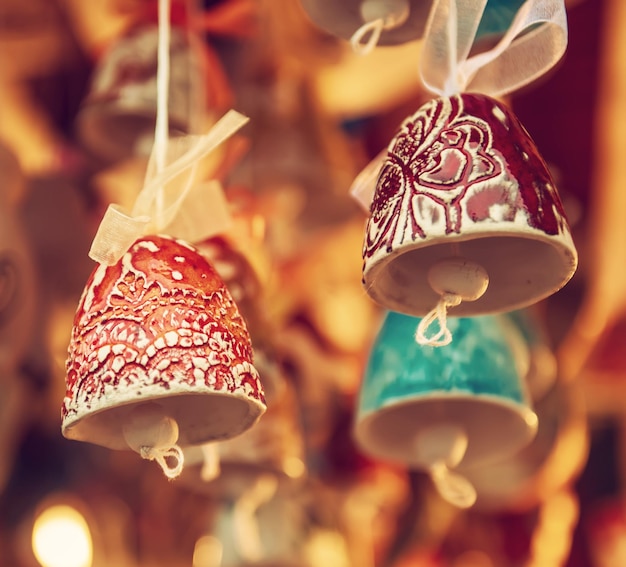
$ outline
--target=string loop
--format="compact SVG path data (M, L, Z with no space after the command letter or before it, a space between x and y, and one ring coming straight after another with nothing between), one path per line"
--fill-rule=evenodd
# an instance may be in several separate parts
M416 330L415 339L418 344L425 346L434 346L438 347L450 344L452 340L452 335L447 326L447 311L449 307L458 306L462 300L461 296L453 293L444 293L441 297L437 304L420 322ZM437 321L440 330L434 335L429 338L426 334L429 329Z
M384 21L382 18L378 18L378 19L365 23L354 33L350 39L351 46L354 52L360 55L367 55L376 47L385 28ZM364 43L364 39L369 35L369 38Z
M164 473L169 479L173 479L180 475L183 469L184 463L184 456L183 452L179 446L175 444L168 447L154 447L144 446L140 447L139 455L144 459L157 462L161 467ZM167 459L174 460L173 466L168 463Z
M409 5L407 0L363 0L361 7L361 15L365 23L357 29L350 39L351 46L354 52L360 55L368 55L378 44L383 31L394 29L400 26L406 22L409 16L410 10ZM367 41L363 41L368 37Z

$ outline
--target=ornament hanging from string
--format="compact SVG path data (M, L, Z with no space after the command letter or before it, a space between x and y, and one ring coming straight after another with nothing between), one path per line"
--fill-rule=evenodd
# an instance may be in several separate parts
M461 509L473 506L477 493L463 472L490 462L496 462L514 453L533 439L537 428L537 418L532 410L523 377L528 368L528 350L513 326L502 316L455 318L451 325L458 338L454 343L440 348L418 345L413 338L413 329L419 324L415 318L395 312L389 312L373 345L360 392L354 430L355 438L361 450L375 458L405 465L428 473L442 498Z
M301 0L302 5L309 18L319 27L341 38L350 40L352 47L356 53L365 55L378 45L393 45L421 39L433 0L345 0L339 3L332 0Z
M67 391L63 405L63 434L69 438L95 443L114 449L132 448L147 460L155 460L170 479L181 474L184 457L181 447L236 436L252 426L265 410L264 392L252 360L252 349L246 325L218 273L196 248L178 236L200 241L224 229L231 221L218 182L203 185L197 182L197 164L248 121L236 111L229 111L207 134L168 140L169 1L159 0L159 53L157 75L157 115L154 146L143 187L130 214L112 204L105 214L93 242L89 256L99 263L87 282L74 320L67 364ZM208 211L200 221L196 210Z
M530 82L553 66L564 52L568 38L563 1L530 0L521 7L510 28L492 50L469 56L486 1L438 0L431 13L422 51L421 76L427 88L438 95L405 120L388 146L357 178L350 192L370 211L363 250L363 281L369 296L386 308L417 316L425 316L416 333L418 343L441 347L453 339L446 326L448 310L460 316L485 314L525 307L558 291L572 276L577 266L577 255L554 181L533 140L508 107L491 96L507 93ZM429 336L429 328L437 322L439 330Z

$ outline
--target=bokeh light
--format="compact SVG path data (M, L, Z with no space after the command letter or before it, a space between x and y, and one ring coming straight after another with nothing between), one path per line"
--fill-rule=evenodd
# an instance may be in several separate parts
M44 567L92 567L93 548L90 531L87 523L83 516L75 509L66 505L54 505L44 510L36 519L33 527L32 538L33 551L38 562Z

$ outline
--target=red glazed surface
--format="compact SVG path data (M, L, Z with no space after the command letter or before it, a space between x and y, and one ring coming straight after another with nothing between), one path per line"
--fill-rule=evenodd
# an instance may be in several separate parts
M247 329L238 309L215 270L195 249L183 242L159 236L150 236L138 240L118 263L112 266L99 266L91 275L82 296L74 321L67 363L67 389L62 412L64 422L74 420L119 398L125 404L129 396L124 397L124 391L162 391L164 396L168 393L231 393L264 404L264 396L257 372L252 365L252 349Z

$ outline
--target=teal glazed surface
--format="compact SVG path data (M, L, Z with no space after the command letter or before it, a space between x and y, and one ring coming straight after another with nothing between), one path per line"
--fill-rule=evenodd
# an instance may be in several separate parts
M519 376L512 351L506 340L506 335L499 322L499 316L487 316L467 318L448 318L448 325L453 337L452 343L442 347L421 346L415 342L414 335L420 319L399 313L389 311L386 316L371 352L360 393L358 414L362 415L405 400L435 395L486 395L520 404L526 404L526 394Z
M524 2L524 0L488 0L476 34L476 39L480 39L492 35L503 35L509 28L517 12Z

